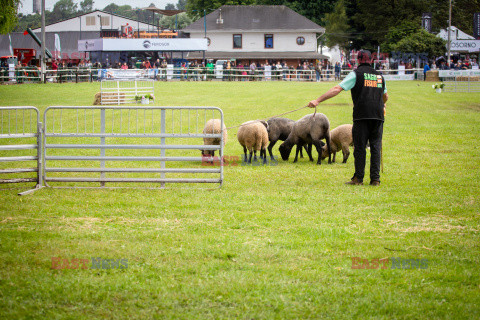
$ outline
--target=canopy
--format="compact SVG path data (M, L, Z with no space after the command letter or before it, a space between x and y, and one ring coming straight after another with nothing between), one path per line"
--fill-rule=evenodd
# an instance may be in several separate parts
M173 16L180 13L185 12L185 10L168 10L160 9L156 7L153 5L141 9L143 10L147 10L152 12L161 14L167 16Z

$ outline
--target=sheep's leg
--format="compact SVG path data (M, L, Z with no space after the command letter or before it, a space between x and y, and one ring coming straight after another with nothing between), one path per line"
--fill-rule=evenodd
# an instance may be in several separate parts
M346 163L350 153L348 144L347 146L342 147L343 159L343 163Z
M322 146L322 145L319 140L314 140L313 142L313 146L314 144L318 153L318 159L316 164L319 165L321 165Z
M244 162L247 163L248 162L247 155L247 149L244 145L243 147L244 151Z
M253 161L256 162L257 160L257 153L256 155L257 150L254 149L253 151L254 155Z
M268 147L269 154L271 159L274 160L274 156L273 155L272 150L277 141L271 141Z
M333 152L332 162L335 163L336 159L336 152Z
M328 164L332 164L331 158L331 154L332 150L331 149L331 145L330 136L328 136L326 137L327 149L329 157ZM320 159L320 153L319 155L319 161Z
M305 148L309 157L309 161L313 162L314 160L312 156L312 143L309 143L309 144L305 146Z
M293 162L294 163L296 163L298 159L299 152L302 147L302 145L301 144L297 144L296 149L296 153L295 158Z
M260 151L262 155L263 152L263 164L266 164L267 162L267 160L266 149L263 149Z
M253 150L249 150L249 158L248 163L252 163L252 160Z

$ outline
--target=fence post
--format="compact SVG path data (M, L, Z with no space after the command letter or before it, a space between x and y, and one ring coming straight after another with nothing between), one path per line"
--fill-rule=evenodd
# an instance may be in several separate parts
M100 121L101 128L101 134L105 134L105 127L106 119L105 112L106 114L105 108L101 108L101 123ZM105 136L102 136L100 139L101 145L104 146L106 142L105 140ZM101 157L105 157L105 148L101 148L100 151L100 155ZM101 159L100 166L103 170L105 168L105 161ZM105 179L105 173L106 172L102 171L100 175L101 179ZM101 182L101 186L103 187L105 186L105 182ZM114 112L113 109L112 112Z
M165 134L166 132L166 109L161 109L161 134ZM166 138L162 136L161 141L161 146L164 147L166 143ZM161 157L165 157L166 155L166 151L163 147L161 150ZM165 162L163 159L161 162L161 169L165 169L166 167ZM161 179L165 179L165 172L161 172ZM162 181L161 186L163 188L165 187L165 183L163 182Z
M75 75L75 82L78 83L78 70L77 68Z
M38 176L37 174L38 179L37 184L37 188L43 186L43 164L42 157L43 153L42 150L43 130L43 126L42 122L38 122L37 127L37 154L38 160L37 158Z

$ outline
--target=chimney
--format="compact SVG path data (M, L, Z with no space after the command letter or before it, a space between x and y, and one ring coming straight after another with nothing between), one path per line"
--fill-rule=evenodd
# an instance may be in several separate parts
M216 21L217 24L223 24L223 21L221 13L221 9L219 9L219 17Z

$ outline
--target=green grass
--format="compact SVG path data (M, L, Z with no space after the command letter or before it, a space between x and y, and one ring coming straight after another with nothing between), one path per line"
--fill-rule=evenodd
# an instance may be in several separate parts
M296 163L280 161L279 166L227 166L224 188L211 190L209 186L174 185L164 190L128 189L43 189L27 196L17 197L18 190L0 190L0 318L78 318L285 319L330 318L353 319L475 319L480 317L479 242L480 94L436 94L428 82L388 82L389 100L384 133L384 171L381 187L343 185L353 174L353 156L344 164L327 164L316 166L305 158ZM315 83L225 83L157 82L156 87L157 106L216 106L224 110L226 126L237 125L247 120L264 118L298 108L327 90L333 84ZM42 111L50 105L91 105L99 83L0 86L0 105L34 105ZM94 270L51 270L51 257L128 259L128 269ZM398 257L408 259L428 259L428 269L380 269L362 270L352 269L352 256L367 259ZM319 106L318 111L328 115L332 127L351 122L351 100L348 92ZM240 155L242 151L232 128L225 155ZM306 109L287 116L296 119L312 111Z

